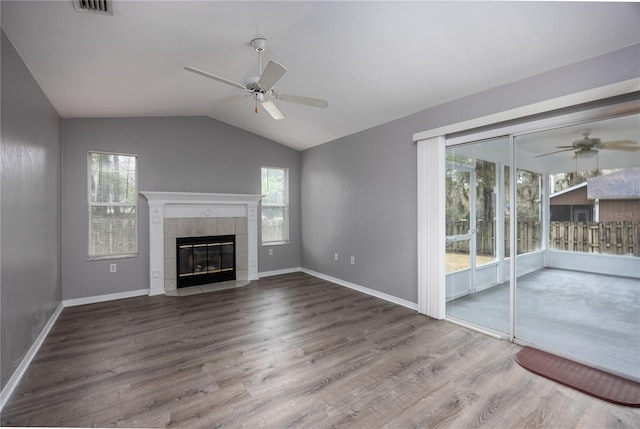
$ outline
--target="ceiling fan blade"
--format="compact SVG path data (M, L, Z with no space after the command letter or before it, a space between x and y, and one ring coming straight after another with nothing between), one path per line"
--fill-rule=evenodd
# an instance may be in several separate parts
M279 81L282 76L286 73L287 69L283 66L279 64L272 61L270 61L267 65L258 82L258 85L262 86L263 88L270 89Z
M183 69L220 82L240 89L246 90L246 87L244 85L222 78L192 67L186 67Z
M548 153L536 156L533 158L538 158L554 154L574 150L574 149L572 146L571 148L565 149L558 151Z
M638 144L634 141L630 140L622 140L618 141L613 141L605 142L601 143L601 146L608 149L614 147L625 147L634 146Z
M634 152L640 150L640 146L622 145L618 145L620 146L604 146L603 149L608 150L623 151Z
M263 101L261 104L264 109L271 115L274 120L280 120L285 118L285 116L284 115L274 103L268 100L267 101Z
M306 97L287 94L278 94L278 99L285 101L304 105L321 108L325 108L328 106L328 102L325 100Z

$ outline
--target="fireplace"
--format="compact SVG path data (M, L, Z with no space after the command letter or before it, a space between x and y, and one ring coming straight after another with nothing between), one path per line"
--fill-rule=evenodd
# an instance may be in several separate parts
M236 279L236 244L235 235L176 238L177 288L234 280Z
M176 238L228 235L234 234L236 245L236 284L241 287L258 278L258 205L263 195L141 191L142 195L147 199L149 207L149 295L165 294L177 296L177 254ZM221 286L227 283L215 285Z

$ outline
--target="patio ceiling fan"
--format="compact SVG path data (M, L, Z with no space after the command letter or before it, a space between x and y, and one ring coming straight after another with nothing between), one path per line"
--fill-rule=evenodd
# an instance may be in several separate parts
M582 132L583 138L572 142L572 145L562 146L555 146L560 150L539 155L534 158L542 157L558 153L573 151L575 159L582 156L588 156L597 154L599 150L610 150L634 152L640 150L640 146L635 141L629 140L625 140L602 142L600 138L593 138L589 137L591 131L586 131Z
M284 66L273 61L269 61L263 72L261 65L261 56L267 45L267 40L263 38L255 38L250 43L258 54L258 76L250 78L247 82L243 84L228 80L193 67L185 67L186 70L217 81L244 91L246 93L220 101L226 102L239 100L250 97L255 100L255 113L258 113L258 106L262 107L270 114L273 119L278 120L284 119L285 116L272 100L278 100L320 108L326 108L329 104L325 100L295 95L281 93L274 91L274 85L280 80L287 70Z

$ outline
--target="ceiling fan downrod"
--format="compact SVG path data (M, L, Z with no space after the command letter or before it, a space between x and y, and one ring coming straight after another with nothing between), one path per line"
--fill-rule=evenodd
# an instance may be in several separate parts
M262 74L261 60L262 54L266 48L267 40L263 38L258 38L251 40L250 44L253 46L258 54L258 71L257 75L259 78ZM263 101L263 96L259 97L263 94L255 93L255 113L259 114L258 105L259 102Z
M261 76L262 74L261 60L261 56L265 49L267 44L267 40L263 38L257 38L252 40L251 40L250 44L253 46L258 54L258 72L257 76Z

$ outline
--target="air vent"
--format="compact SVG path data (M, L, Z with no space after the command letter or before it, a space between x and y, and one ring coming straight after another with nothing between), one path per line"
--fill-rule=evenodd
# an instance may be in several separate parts
M73 3L76 10L81 11L92 12L112 15L112 9L111 0L73 0Z

